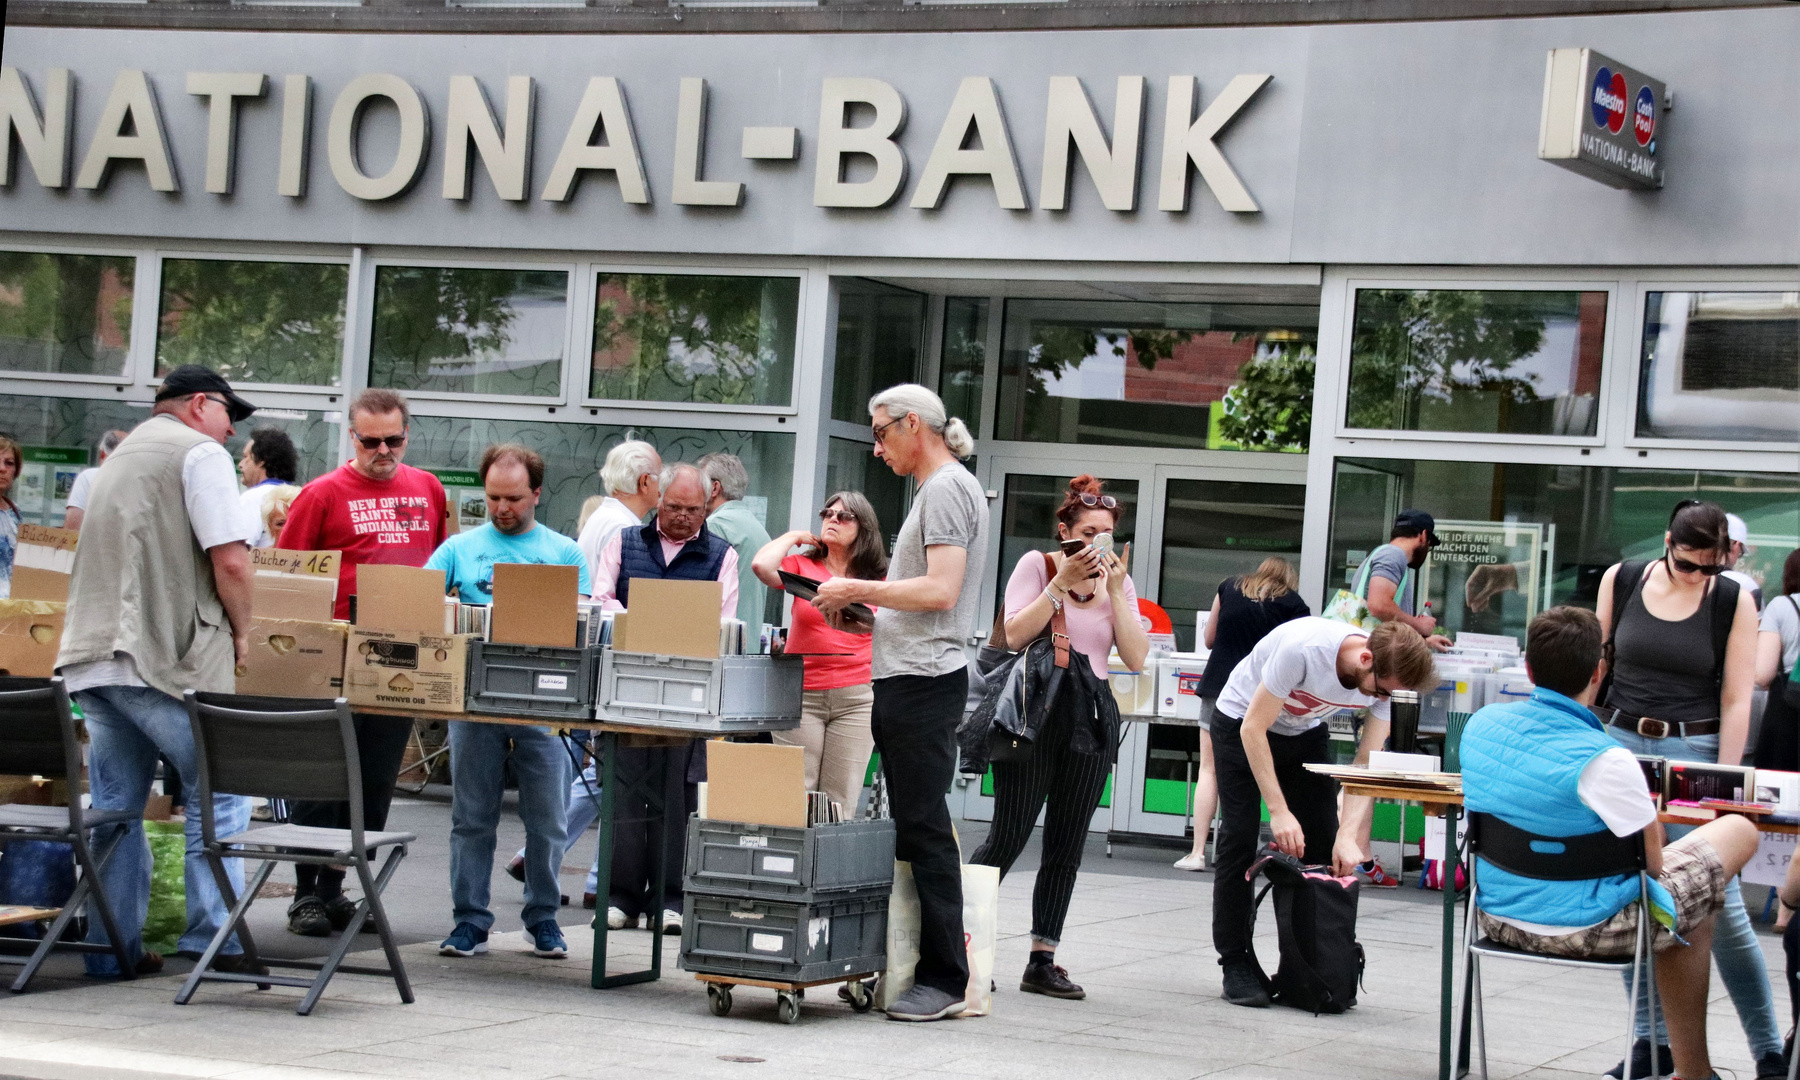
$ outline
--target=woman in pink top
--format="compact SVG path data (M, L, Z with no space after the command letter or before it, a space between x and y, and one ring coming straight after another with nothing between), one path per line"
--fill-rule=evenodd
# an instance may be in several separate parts
M1020 990L1075 1000L1086 995L1053 960L1084 851L1087 830L1102 794L1114 755L1077 753L1070 745L1075 726L1068 712L1057 707L1072 697L1067 690L1059 692L1030 756L1022 761L993 762L995 801L993 823L986 840L970 862L999 867L1003 876L1028 842L1037 817L1047 804L1041 861L1034 888L1031 950ZM1020 649L1046 632L1056 611L1063 612L1071 649L1086 659L1105 689L1109 653L1116 644L1125 668L1138 671L1148 654L1148 634L1139 619L1133 586L1119 558L1092 545L1097 536L1114 532L1121 511L1115 498L1103 494L1100 480L1085 474L1072 479L1057 515L1057 540L1086 544L1072 555L1050 552L1053 575L1042 552L1032 551L1021 558L1006 588L1004 628L1009 648Z
M871 635L834 629L810 603L793 603L786 651L804 656L803 709L799 728L773 734L776 742L804 748L807 790L823 791L842 806L845 816L854 815L873 747L872 729ZM886 575L887 559L877 519L869 501L859 492L834 493L820 512L821 525L817 535L796 529L773 539L754 556L751 567L758 578L775 590L784 588L778 570L822 581L836 576L880 580ZM789 554L798 545L805 550Z

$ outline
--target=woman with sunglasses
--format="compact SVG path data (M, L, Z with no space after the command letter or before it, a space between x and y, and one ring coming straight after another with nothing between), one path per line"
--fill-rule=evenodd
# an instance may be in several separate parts
M992 763L995 797L993 824L983 845L969 858L971 863L998 867L1003 877L1026 845L1041 810L1047 806L1040 864L1033 891L1031 947L1020 990L1065 999L1084 999L1085 993L1054 960L1084 851L1087 832L1111 768L1117 744L1101 746L1099 754L1076 751L1078 682L1066 678L1050 705L1049 714L1028 758ZM1140 670L1149 651L1148 635L1139 618L1134 588L1121 560L1108 548L1094 546L1095 538L1115 531L1121 512L1116 498L1103 494L1101 481L1087 474L1073 478L1056 514L1058 551L1029 551L1021 558L1006 587L1004 632L1008 649L1021 649L1046 632L1059 611L1067 627L1070 667L1085 661L1097 677L1099 692L1106 693L1109 654L1116 645L1125 669Z
M1683 500L1672 513L1660 559L1626 561L1607 569L1600 586L1596 613L1606 631L1610 686L1593 712L1612 738L1637 754L1736 765L1743 760L1748 729L1758 625L1754 599L1733 580L1721 576L1730 563L1729 525L1724 510L1709 501ZM1711 951L1747 1035L1759 1078L1786 1076L1780 1032L1764 957L1734 879L1728 886ZM1646 1001L1640 998L1634 1049L1629 1072L1616 1068L1610 1075L1649 1076L1652 1027ZM1661 1062L1671 1061L1661 1015L1653 1019ZM1671 825L1670 840L1690 830Z
M871 635L832 628L813 604L797 602L793 605L786 652L804 656L802 717L798 729L773 734L776 742L804 749L807 790L826 792L848 816L855 813L874 743L872 732ZM773 539L753 557L752 568L759 580L776 590L784 588L779 570L820 581L839 576L881 581L886 576L887 559L878 521L869 500L857 491L834 493L819 514L821 523L817 534L795 529Z

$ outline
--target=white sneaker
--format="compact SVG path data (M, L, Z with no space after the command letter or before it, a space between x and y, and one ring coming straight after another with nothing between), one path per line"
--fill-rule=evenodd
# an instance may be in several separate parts
M1204 854L1199 852L1193 852L1172 863L1173 867L1180 870L1197 872L1205 870L1206 862Z
M635 920L630 918L619 908L615 906L608 906L606 916L606 923L609 930L621 930L635 924Z
M662 916L662 934L669 936L679 936L682 931L682 913L669 909L665 909Z

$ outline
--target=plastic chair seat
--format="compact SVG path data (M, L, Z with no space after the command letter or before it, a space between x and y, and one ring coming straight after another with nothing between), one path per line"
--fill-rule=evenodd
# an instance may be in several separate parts
M352 849L352 835L351 830L290 824L278 824L244 831L218 840L221 846L237 849L299 851L348 857ZM364 832L363 837L366 848L372 850L385 846L411 843L417 840L416 834L397 831Z
M1634 957L1630 955L1619 957L1567 957L1522 949L1500 943L1484 935L1470 945L1470 952L1502 959L1516 959L1526 961L1570 966L1609 969L1628 969L1634 965Z
M0 804L0 828L16 828L67 833L69 828L69 809L65 806L47 806L31 804ZM130 810L102 810L87 808L82 811L83 828L90 829L117 822L137 819L141 814Z

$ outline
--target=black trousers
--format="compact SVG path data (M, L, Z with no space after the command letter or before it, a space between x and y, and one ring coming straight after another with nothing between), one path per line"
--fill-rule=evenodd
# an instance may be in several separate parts
M413 719L369 714L353 713L363 792L364 829L372 831L385 829L401 763L413 729ZM290 821L295 824L347 830L350 826L350 808L348 802L320 802L298 801L290 807ZM345 874L342 870L314 865L296 864L296 897L314 895L327 901L340 893Z
M1244 878L1260 847L1261 795L1240 740L1241 720L1216 711L1210 727L1222 820L1215 838L1213 936L1221 965L1243 960L1251 955L1250 919L1255 885ZM1330 863L1338 825L1335 780L1304 770L1304 764L1329 762L1329 729L1324 723L1298 735L1268 734L1277 781L1290 809L1301 825L1305 840L1304 861L1310 864Z
M663 854L664 908L678 912L684 911L683 876L687 818L698 809L698 785L687 780L686 767L691 751L686 744L675 747L618 747L614 771L616 787L614 842L607 904L622 910L628 918L650 913L653 892L651 874L656 841L660 838ZM665 828L662 822L646 820L650 813L647 800L632 792L628 784L660 783L665 805L683 808L677 827ZM671 770L671 759L682 767Z
M961 861L946 799L954 773L956 757L955 734L967 696L967 671L961 669L941 676L896 676L874 680L871 728L887 780L891 812L896 824L896 858L911 863L921 908L920 958L915 970L915 982L961 998L969 980L962 914Z

